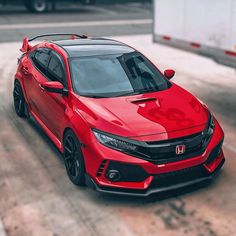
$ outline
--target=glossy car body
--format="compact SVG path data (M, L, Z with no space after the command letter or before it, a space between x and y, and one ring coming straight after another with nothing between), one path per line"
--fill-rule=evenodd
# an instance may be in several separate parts
M181 187L207 180L212 179L224 163L224 155L222 149L224 134L218 122L205 105L188 92L174 83L168 81L168 89L160 91L123 96L106 97L102 98L83 96L75 92L72 82L71 58L81 55L108 54L114 51L127 50L133 53L134 49L122 43L113 40L90 38L77 39L42 42L33 47L28 44L28 39L24 40L22 50L24 54L20 59L15 78L21 85L25 99L27 113L34 117L60 151L64 153L63 140L66 132L71 129L80 142L85 165L86 183L99 191L104 192L146 196L152 193ZM59 83L50 83L49 72L44 73L32 60L31 56L35 51L42 50L50 51L48 55L57 57L61 64L65 81L63 86ZM173 77L172 70L165 71L166 77ZM56 93L47 89L62 89L63 93ZM102 143L105 138L107 144Z

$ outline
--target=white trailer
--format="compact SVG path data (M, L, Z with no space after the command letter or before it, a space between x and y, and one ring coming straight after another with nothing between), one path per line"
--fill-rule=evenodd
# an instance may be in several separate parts
M153 0L154 4L154 16L153 33L154 41L187 50L207 56L211 57L216 61L223 64L236 67L236 0Z

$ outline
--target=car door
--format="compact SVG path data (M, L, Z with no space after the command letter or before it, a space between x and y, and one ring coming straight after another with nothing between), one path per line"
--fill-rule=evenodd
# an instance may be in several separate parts
M44 101L45 92L41 86L43 82L47 81L46 77L47 69L50 57L50 50L46 48L39 48L35 50L29 55L29 60L26 60L23 65L24 71L24 83L26 90L26 95L28 100L29 106L31 110L41 121L45 123L46 119L46 117L43 111L43 106L45 106Z
M57 138L60 138L62 128L66 122L67 121L65 113L67 107L68 97L64 95L56 93L44 91L44 95L43 98L44 102L44 106L42 109L46 118L46 120L45 124ZM64 62L62 58L55 52L51 50L50 58L47 70L47 76L46 76L48 81L57 81L61 82L64 86L65 89L67 89L67 80L65 70Z

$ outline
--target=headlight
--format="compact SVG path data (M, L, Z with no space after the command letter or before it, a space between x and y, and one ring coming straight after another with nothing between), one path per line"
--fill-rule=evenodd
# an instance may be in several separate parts
M95 130L93 130L93 132L97 140L101 143L106 146L120 151L127 152L135 152L137 150L137 146L136 146L132 144L122 140L118 138L113 137L113 135L105 134L102 132Z

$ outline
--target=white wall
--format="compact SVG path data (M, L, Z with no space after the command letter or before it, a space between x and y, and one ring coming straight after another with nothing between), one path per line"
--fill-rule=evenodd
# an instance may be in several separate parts
M155 1L155 9L154 11L155 13L154 31L159 34L164 35L169 35L178 38L182 38L183 36L183 32L184 12L184 4L185 0L159 0Z
M232 2L232 25L231 40L231 48L235 50L236 52L236 0L232 0L233 4Z
M154 33L160 35L167 35L177 39L181 39L190 42L200 43L205 45L222 49L236 50L236 0L155 0L155 14Z

